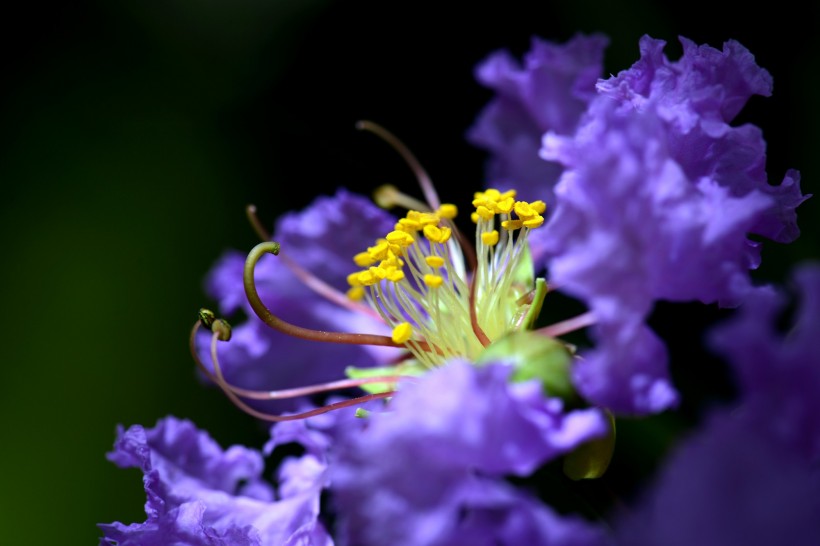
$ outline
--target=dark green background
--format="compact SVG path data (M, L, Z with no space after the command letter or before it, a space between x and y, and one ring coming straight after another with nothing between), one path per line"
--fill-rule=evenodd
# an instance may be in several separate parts
M98 522L144 520L142 483L138 471L121 471L105 460L117 423L150 425L168 413L193 419L224 445L239 442L261 446L263 431L215 392L198 384L186 346L188 330L203 303L202 276L227 247L249 249L256 241L242 214L245 203L255 202L268 225L281 210L299 208L341 184L363 192L387 181L413 188L413 179L393 152L375 138L352 129L356 119L376 120L403 138L430 171L444 197L458 202L481 183L483 155L466 144L462 135L490 94L473 82L472 69L487 53L502 46L523 54L532 35L564 41L577 31L608 33L607 72L617 72L637 60L637 40L644 32L670 41L669 54L677 55L677 34L719 47L725 39L739 39L775 77L774 98L754 98L741 119L762 125L769 145L769 174L774 181L790 166L802 170L804 192L818 192L818 32L815 15L780 2L758 13L747 6L718 14L713 3L569 2L559 4L503 2L490 9L462 8L451 14L425 3L252 0L46 3L15 8L4 15L0 150L3 338L0 378L0 470L0 540L5 544L95 544ZM818 255L818 205L811 201L801 208L802 241L787 248L766 245L761 278L781 280L792 262Z

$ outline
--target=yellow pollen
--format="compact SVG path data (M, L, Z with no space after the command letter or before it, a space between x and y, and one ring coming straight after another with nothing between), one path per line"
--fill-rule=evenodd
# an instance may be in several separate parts
M427 225L437 226L440 220L439 216L433 213L421 213L418 220L423 227L429 226Z
M488 208L483 205L479 205L476 210L477 215L485 220L491 220L495 214Z
M406 277L401 269L396 269L391 271L387 274L387 279L395 283L397 283Z
M413 237L409 234L403 231L396 230L389 233L386 236L387 242L404 247L411 245L414 241Z
M542 200L538 200L531 203L530 204L531 208L537 213L539 214L543 214L545 212L546 208L546 204Z
M416 220L408 218L403 218L398 221L394 229L410 232L420 231L422 228L421 224Z
M354 256L353 261L360 267L367 267L373 264L375 261L368 252L360 252Z
M355 286L350 288L347 292L347 297L354 301L360 301L364 298L365 294L365 289L361 286Z
M523 226L523 220L507 220L500 223L505 230L512 231L519 229Z
M358 272L354 272L347 275L347 280L348 284L352 287L361 286L362 283L358 279L360 274L363 273L360 271L356 271Z
M474 223L478 223L479 219L479 216L477 212L473 212L470 217L472 222Z
M452 232L450 228L446 227L439 227L431 225L426 225L423 230L425 237L432 242L437 243L445 243L450 237Z
M527 219L537 214L531 207L530 204L524 201L517 201L514 206L515 213L522 219Z
M424 258L426 262L430 267L439 268L443 266L445 262L444 258L437 256L428 256Z
M523 221L524 227L531 228L536 228L541 226L544 222L544 217L540 215L536 215L533 217Z
M403 322L398 325L393 329L392 334L392 338L393 342L400 344L406 343L411 337L412 333L412 326L407 322Z
M439 216L443 218L450 219L454 219L457 215L458 210L455 205L446 203L441 205L437 211Z
M440 287L443 283L443 277L437 275L429 274L425 274L423 279L426 285L432 288L436 288Z
M482 233L481 236L482 241L485 245L492 246L496 245L499 240L499 232L496 230L492 230L494 231Z
M513 209L515 201L512 197L508 197L497 202L497 212L507 214L509 214Z

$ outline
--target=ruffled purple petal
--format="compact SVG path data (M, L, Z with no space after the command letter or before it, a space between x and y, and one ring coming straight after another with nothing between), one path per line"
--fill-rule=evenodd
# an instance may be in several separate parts
M594 332L596 347L584 353L583 358L576 361L573 371L573 379L577 389L591 403L605 407L624 415L642 415L658 413L675 406L679 398L668 374L668 354L662 341L647 327L641 322L624 317L620 321L596 325Z
M351 544L443 544L454 544L472 532L480 544L525 543L532 536L565 536L567 545L597 535L581 522L567 522L508 490L501 477L508 474L526 475L545 462L607 432L606 418L596 410L581 410L563 413L560 401L545 399L537 383L509 385L510 367L499 365L477 368L458 360L403 385L386 412L371 414L365 428L342 433L330 467L331 484L344 538ZM578 535L558 530L578 525Z
M261 453L239 446L223 450L205 433L196 429L191 422L169 417L161 421L152 429L134 426L125 431L120 427L114 450L108 458L122 467L139 467L143 472L147 498L146 509L147 519L144 523L128 525L118 523L99 525L105 535L101 544L112 543L123 545L162 545L191 544L258 545L283 543L302 526L317 522L320 493L324 483L324 466L309 456L291 460L280 472L280 500L275 500L276 492L261 477L263 463Z
M531 49L526 55L522 65L506 51L496 52L477 67L476 76L479 82L497 93L497 97L485 107L468 133L468 140L491 153L487 171L489 185L504 190L512 188L519 190L522 197L530 200L541 199L550 204L553 200L552 189L562 169L559 165L542 160L538 155L541 136L549 130L561 134L572 134L588 104L595 94L595 83L602 73L602 57L608 40L601 35L585 36L578 35L565 44L554 44L533 37Z
M757 219L749 231L781 243L794 241L800 233L796 223L795 208L808 197L800 193L798 172L790 170L780 185L769 185L765 169L765 144L760 129L750 124L732 128L729 124L753 95L770 96L772 87L772 79L769 73L757 65L753 55L737 41L728 40L720 51L707 45L699 46L681 37L684 54L678 62L671 62L662 54L666 42L645 36L640 41L641 59L631 68L597 84L601 95L615 100L625 111L653 109L667 124L669 153L692 181L707 176L717 184L728 189L732 196L741 197L756 191L771 197L768 210Z

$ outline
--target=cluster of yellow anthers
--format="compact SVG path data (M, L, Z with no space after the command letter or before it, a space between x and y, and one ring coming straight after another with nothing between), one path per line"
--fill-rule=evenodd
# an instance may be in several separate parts
M350 274L348 296L355 301L365 299L393 329L393 342L404 344L421 363L433 366L453 356L474 358L486 344L481 338L491 341L516 327L521 318L519 299L533 289L531 273L522 285L519 266L526 257L526 240L529 230L542 226L545 205L542 201L528 202L515 200L515 190L505 192L489 189L474 194L472 219L476 226L475 250L476 268L469 276L460 243L453 233L457 207L451 204L443 204L434 212L409 211L384 238L354 257L354 262L363 269Z

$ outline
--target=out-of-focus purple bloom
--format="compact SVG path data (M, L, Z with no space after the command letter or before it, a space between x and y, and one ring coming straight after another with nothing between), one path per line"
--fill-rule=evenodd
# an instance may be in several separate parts
M713 345L731 362L743 394L743 417L751 426L765 432L771 442L784 446L813 463L820 461L820 353L817 349L817 337L820 330L820 263L799 268L793 276L800 294L792 328L781 332L776 325L785 307L785 297L772 291L757 294L742 306L735 320L717 329L712 336Z
M475 145L489 151L491 155L488 164L488 185L503 190L515 188L528 200L542 199L550 206L554 203L552 188L557 181L562 169L560 165L543 161L538 156L541 137L547 130L566 135L572 134L588 104L595 97L595 83L602 73L602 57L608 40L601 35L585 36L578 35L562 46L533 37L531 49L521 64L506 51L497 51L480 64L475 72L478 81L497 93L497 97L485 107L468 133L468 139Z
M275 240L281 244L280 258L269 257L260 261L256 269L256 285L262 300L279 316L289 322L311 329L351 332L390 333L384 323L365 314L352 311L327 300L310 289L288 268L282 257L287 257L343 294L348 288L346 277L354 266L351 258L365 245L391 230L396 218L373 205L369 199L339 189L334 197L318 197L305 211L283 215L276 224ZM270 329L255 316L246 300L242 279L245 255L232 251L222 257L206 279L207 292L218 300L220 312L230 314L241 308L250 318L234 328L232 341L218 344L220 364L227 380L237 386L252 389L279 389L338 379L346 366L366 367L388 359L396 353L389 349L367 346L320 343L293 338ZM197 341L203 362L210 366L210 333L202 333ZM278 402L279 408L292 407L293 402Z
M783 309L783 298L771 291L761 291L750 296L734 320L714 331L713 342L727 357L739 380L742 401L737 408L714 415L671 459L654 488L637 511L626 517L618 533L620 543L639 546L663 543L671 546L695 544L710 546L733 544L756 545L783 544L816 545L820 532L820 475L816 466L820 455L820 360L814 347L820 326L820 265L799 269L796 279L803 296L791 330L782 334L777 328L778 312Z
M180 544L203 545L240 545L255 546L278 544L328 546L333 543L318 520L319 497L325 478L325 465L311 454L287 460L279 471L279 487L277 492L262 479L263 461L259 452L238 446L223 450L206 434L187 421L170 417L158 422L152 430L135 425L127 430L119 429L114 451L107 457L119 466L140 468L144 474L147 520L143 523L127 525L120 523L99 525L105 534L100 544L172 546Z
M455 361L403 386L386 412L371 414L365 429L351 432L342 431L330 468L331 486L340 523L340 539L350 544L525 544L594 544L600 537L597 530L580 520L561 518L502 480L503 475L528 475L538 466L586 441L606 434L607 420L597 409L564 412L560 399L545 399L538 383L509 384L510 366L497 365L479 368L462 361Z

